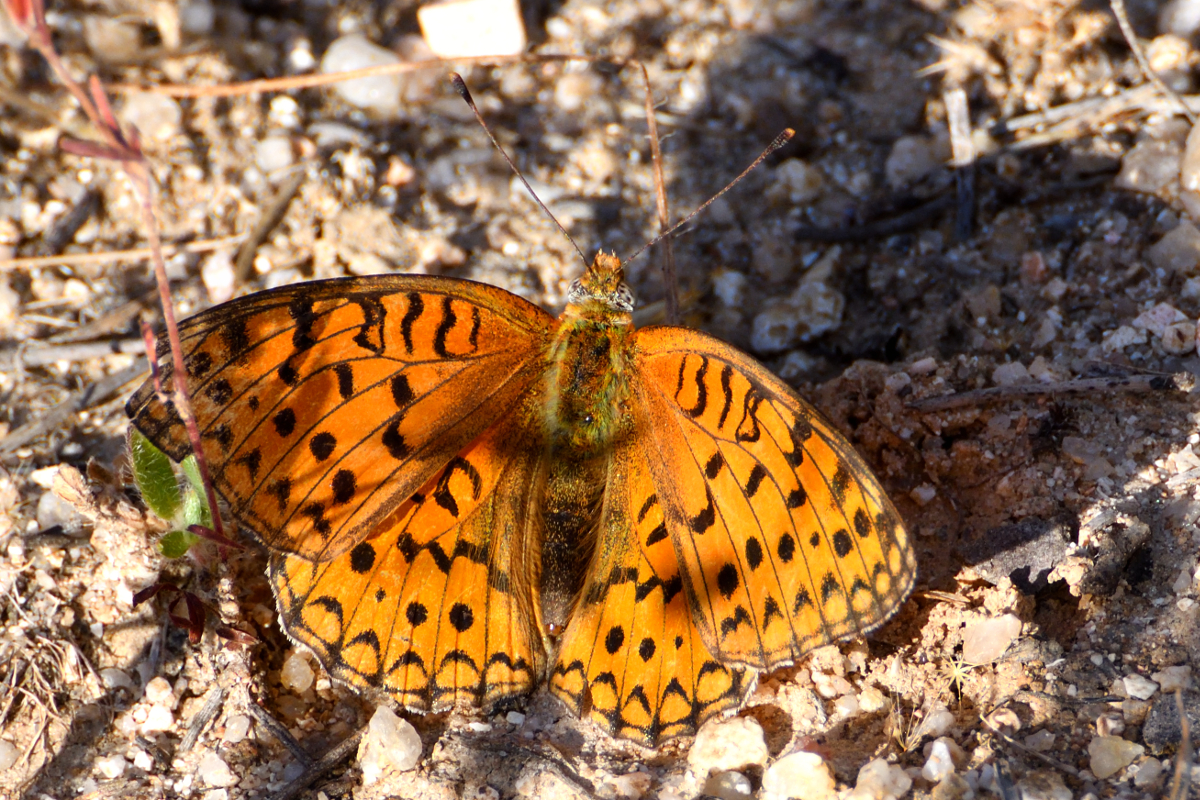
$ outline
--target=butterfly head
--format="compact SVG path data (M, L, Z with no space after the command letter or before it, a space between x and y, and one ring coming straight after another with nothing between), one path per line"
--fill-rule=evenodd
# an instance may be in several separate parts
M575 280L568 289L567 299L569 304L578 306L599 304L612 311L629 313L633 311L634 299L624 279L624 271L622 261L614 255L598 252L593 262L579 279Z

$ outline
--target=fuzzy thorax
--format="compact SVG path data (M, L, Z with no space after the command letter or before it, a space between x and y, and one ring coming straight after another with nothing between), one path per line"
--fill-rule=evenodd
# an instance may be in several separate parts
M598 253L593 263L569 289L567 306L557 320L557 329L548 354L545 419L549 438L555 448L565 447L573 454L584 456L598 453L610 445L619 433L627 414L629 346L632 324L633 298L624 281L622 264L616 256Z

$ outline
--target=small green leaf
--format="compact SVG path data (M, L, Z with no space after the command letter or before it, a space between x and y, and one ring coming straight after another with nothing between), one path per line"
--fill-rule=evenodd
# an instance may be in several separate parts
M163 535L159 541L159 550L166 558L175 559L183 557L193 545L200 541L201 537L184 530L174 530Z
M171 522L180 508L181 498L177 479L168 456L152 444L147 438L134 428L130 428L129 443L134 480L148 508L158 517Z
M188 481L189 489L184 498L184 517L186 525L198 524L207 527L212 528L212 516L207 500L207 496L194 455L189 455L180 465Z

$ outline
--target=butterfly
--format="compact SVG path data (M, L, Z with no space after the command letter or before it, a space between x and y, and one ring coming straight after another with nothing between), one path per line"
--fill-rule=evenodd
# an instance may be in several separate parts
M194 315L179 326L188 383L213 481L233 515L270 549L269 576L287 635L314 651L330 674L356 688L385 693L413 712L438 712L458 706L493 708L525 696L543 682L571 709L614 735L650 745L694 732L706 719L741 707L760 672L793 662L815 647L870 631L891 617L913 586L917 563L901 519L869 468L831 424L757 361L710 335L682 327L632 325L633 302L619 258L601 253L570 288L566 308L557 318L510 292L466 280L409 274L305 282L243 297ZM128 400L127 411L137 429L176 460L191 452L179 413L148 381ZM169 355L162 341L157 352L166 397L174 387Z

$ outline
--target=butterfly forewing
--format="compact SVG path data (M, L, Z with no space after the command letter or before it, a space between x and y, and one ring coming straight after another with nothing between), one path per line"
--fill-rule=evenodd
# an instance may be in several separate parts
M537 377L551 316L508 292L470 282L419 276L377 276L370 278L316 282L250 295L188 319L180 328L192 402L216 487L229 503L233 514L272 548L318 560L333 558L354 546L445 463L496 420L510 412ZM174 407L161 403L149 381L133 395L126 409L140 431L177 460L190 452L186 433ZM169 357L160 343L164 388L172 389Z
M541 678L545 658L532 607L532 554L536 514L529 503L544 465L536 433L522 426L514 413L457 455L401 506L373 536L331 561L316 563L297 556L275 554L268 567L279 605L282 623L290 637L314 650L330 673L355 687L385 690L408 709L419 712L442 711L458 705L485 706L529 692Z
M683 582L695 621L710 652L722 663L765 669L792 661L817 646L871 630L886 620L906 597L915 578L915 561L900 519L882 489L850 445L788 387L745 355L705 334L678 328L649 328L638 331L636 342L635 425L646 439L645 448L680 565Z
M613 735L652 745L669 738L693 734L707 718L740 705L753 682L745 669L718 664L705 647L687 604L676 556L647 464L646 454L638 441L632 440L618 447L610 463L595 555L559 651L550 682L551 691L578 713L583 710L585 694L590 698L589 718Z

